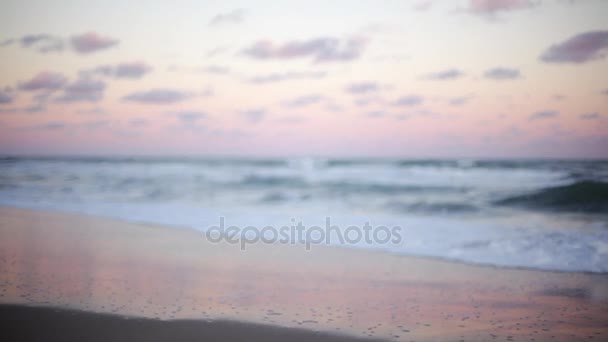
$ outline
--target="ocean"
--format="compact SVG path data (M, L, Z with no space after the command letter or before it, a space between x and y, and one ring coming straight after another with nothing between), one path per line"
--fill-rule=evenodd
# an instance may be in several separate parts
M475 264L559 271L590 272L608 272L608 161L562 160L473 160L280 158L268 159L229 158L71 157L1 157L0 162L0 205L60 211L113 218L122 220L196 229L202 233L221 223L242 227L288 226L300 222L307 226L325 226L328 219L341 230L368 223L374 226L401 227L402 240L397 245L364 241L346 244L336 242L340 247L376 249L391 253L437 258Z

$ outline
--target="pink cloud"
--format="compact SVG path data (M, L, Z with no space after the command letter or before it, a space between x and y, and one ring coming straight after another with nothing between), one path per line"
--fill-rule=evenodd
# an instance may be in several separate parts
M36 34L32 35L26 35L20 38L20 42L22 47L27 48L35 48L39 52L43 53L54 52L59 52L63 50L63 41L61 38L57 37L47 34Z
M83 54L87 54L95 52L101 50L109 48L118 44L119 41L108 37L102 36L94 32L88 32L83 34L71 37L71 42L72 46L76 52Z
M394 102L393 103L394 106L416 106L421 104L424 102L424 98L422 96L416 95L406 95L401 97Z
M352 94L362 94L374 92L379 91L380 87L376 82L368 81L364 81L362 82L352 83L346 87L346 91Z
M81 78L66 86L64 90L63 95L56 99L59 102L95 102L103 98L105 87L105 83L102 81L85 78Z
M8 104L12 103L14 98L13 95L12 91L9 89L0 89L0 104Z
M496 67L489 69L484 72L484 77L488 79L499 80L504 80L515 79L520 78L521 74L518 69L502 67Z
M85 71L85 73L89 72L95 74L99 74L105 76L109 76L117 78L124 78L137 79L142 77L146 74L152 70L152 67L145 63L141 61L135 61L129 62L119 63L115 65L103 65L96 68L90 71Z
M431 72L428 76L427 74L427 79L434 80L450 80L457 79L463 76L464 76L464 72L458 69L452 68L448 69L447 69L432 73Z
M27 91L48 90L50 91L55 90L62 88L65 84L67 80L62 74L47 71L43 71L34 76L33 78L19 85L19 89Z
M502 11L509 11L513 10L529 8L535 5L531 0L470 0L469 7L469 11L480 14L493 14Z
M151 104L170 104L179 102L183 101L192 97L192 94L180 90L170 89L160 89L153 89L146 91L135 92L123 97L124 102L125 101L142 103Z
M584 63L593 60L605 58L605 55L601 53L608 48L608 31L591 31L578 34L561 43L552 45L541 55L540 59L545 62L556 63Z
M533 113L529 116L529 120L533 120L548 119L554 118L560 115L560 113L554 110L541 110L543 111L538 111Z
M255 43L247 49L243 50L243 54L255 59L265 60L266 59L290 59L312 57L316 63L329 62L344 62L353 60L360 57L366 45L367 41L360 37L353 37L341 40L341 39L329 37L323 37L300 41L302 40L289 41L282 44L277 44L268 40L261 40Z

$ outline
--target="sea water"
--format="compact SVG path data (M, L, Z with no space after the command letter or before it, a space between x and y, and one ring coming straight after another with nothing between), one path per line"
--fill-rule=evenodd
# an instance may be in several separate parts
M366 222L373 226L400 227L401 241L397 244L360 241L351 243L329 242L344 247L379 249L392 253L438 258L477 264L563 271L608 272L608 222L606 189L608 178L608 161L518 160L447 160L285 158L266 159L237 158L65 157L5 157L0 160L0 205L63 211L114 218L124 220L198 229L204 232L224 221L226 225L242 227L293 226L296 222L308 226L325 227L327 220L343 231L350 226L362 227Z

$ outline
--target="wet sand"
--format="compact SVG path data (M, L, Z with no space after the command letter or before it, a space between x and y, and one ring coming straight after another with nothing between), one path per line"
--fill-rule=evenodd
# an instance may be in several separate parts
M175 336L175 340L187 339L189 335L215 331L245 329L247 337L264 339L260 329L272 329L283 340L292 339L290 333L310 334L319 331L329 338L362 337L399 341L444 340L481 340L546 341L608 340L608 275L545 272L482 267L360 250L314 246L311 252L299 246L255 244L241 252L238 245L211 244L198 231L135 224L68 214L0 207L0 303L18 305L2 308L2 331L14 331L21 325L34 332L43 325L35 317L43 317L50 327L56 325L62 329L101 329L113 334L111 340L133 340L134 335L122 336L114 324L131 324L125 329L145 340L148 333L132 322L144 322ZM22 325L12 324L4 318L22 314ZM72 314L36 308L30 306L72 309ZM179 332L185 324L190 327L186 335Z
M324 342L373 341L373 339L358 339L352 336L330 333L317 332L300 328L288 328L277 326L234 321L166 320L126 317L114 314L105 314L45 307L35 307L8 305L0 305L0 321L2 325L0 332L0 341L52 341L73 342L144 341L148 342L161 341L289 341L295 342L314 340ZM32 320L35 320L35 329L32 329Z

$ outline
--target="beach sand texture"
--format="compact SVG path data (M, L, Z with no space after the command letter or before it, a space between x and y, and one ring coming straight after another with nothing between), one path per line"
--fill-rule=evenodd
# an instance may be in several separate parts
M167 328L165 320L186 320L195 326L188 333L204 328L209 334L214 329L248 332L231 338L252 340L270 326L301 329L285 329L271 330L282 339L290 339L288 332L305 334L303 339L340 334L331 338L370 338L401 341L442 340L500 340L545 341L608 340L608 276L603 274L563 273L482 267L354 249L318 246L309 251L300 246L255 244L241 252L238 245L212 244L198 231L122 222L76 215L0 207L0 303L19 305L2 307L2 325L13 327L13 334L24 325L43 334L43 323L111 331L120 340L120 329L107 322L110 317L131 326L127 331L156 331L134 327L135 322L174 332L178 341L182 335L178 321ZM24 309L24 305L60 308L113 315L96 325L87 322L88 316L61 312ZM6 320L9 316L36 317L40 319L22 320L20 325ZM146 318L151 320L123 320L123 316Z

